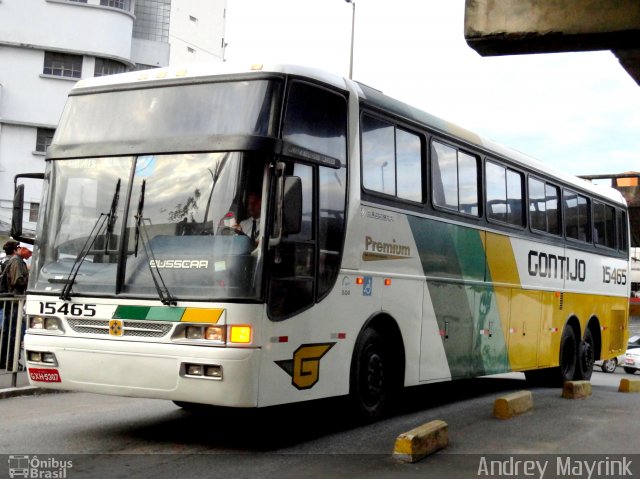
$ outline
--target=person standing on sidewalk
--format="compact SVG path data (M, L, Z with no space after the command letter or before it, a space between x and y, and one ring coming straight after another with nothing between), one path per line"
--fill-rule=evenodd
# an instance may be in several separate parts
M2 272L0 276L0 292L4 293L8 293L14 296L23 295L26 291L29 273L26 262L31 256L31 251L14 240L9 240L2 246L7 256L2 266ZM0 344L0 369L13 369L11 362L13 358L16 336L18 309L18 303L14 301L9 303L8 301L3 304L1 321L2 337L2 344Z

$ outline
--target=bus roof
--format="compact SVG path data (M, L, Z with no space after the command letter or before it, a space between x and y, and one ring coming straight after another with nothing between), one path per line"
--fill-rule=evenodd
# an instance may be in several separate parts
M69 95L81 94L93 90L123 86L143 85L148 86L173 81L213 78L222 75L233 75L257 73L271 73L306 77L332 86L342 90L355 90L361 100L373 106L378 107L415 123L423 125L447 135L457 138L482 149L489 155L493 154L552 177L557 178L564 183L608 199L616 203L625 204L624 198L619 191L602 185L598 185L555 169L521 152L486 139L471 131L388 96L380 91L368 86L322 70L304 66L281 64L254 64L249 67L225 63L198 64L143 70L119 74L85 79L78 81Z

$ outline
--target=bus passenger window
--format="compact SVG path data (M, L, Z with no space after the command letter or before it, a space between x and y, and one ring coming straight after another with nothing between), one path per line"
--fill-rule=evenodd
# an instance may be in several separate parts
M487 160L486 165L487 214L487 218L516 226L524 226L523 203L523 194L524 179L522 174Z
M432 166L433 201L435 205L474 216L479 216L478 199L478 161L476 157L459 151L452 147L433 140L431 148Z
M421 202L423 198L422 191L422 155L421 140L418 135L403 130L388 122L364 114L361 121L362 137L362 179L364 188L411 201Z
M591 230L589 226L589 217L588 213L589 207L589 200L585 197L567 189L564 192L565 234L569 238L584 242L591 242Z
M363 116L362 123L362 170L363 186L367 189L395 196L396 191L394 130L394 126L381 120L367 116Z
M541 181L529 177L529 219L531 228L540 231L547 232L546 198L545 197L545 184Z
M559 204L560 193L558 187L546 183L545 188L547 220L547 232L556 235L561 235L561 224Z
M612 207L594 200L593 210L594 214L593 225L594 243L598 245L607 247L612 249L616 247L615 226L615 209Z
M398 197L417 202L422 202L422 177L421 144L420 137L414 134L396 128L397 193Z

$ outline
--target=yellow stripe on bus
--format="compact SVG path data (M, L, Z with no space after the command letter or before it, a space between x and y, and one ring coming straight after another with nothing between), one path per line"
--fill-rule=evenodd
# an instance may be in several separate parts
M210 323L214 324L219 321L225 309L219 308L206 309L202 308L186 308L180 322Z

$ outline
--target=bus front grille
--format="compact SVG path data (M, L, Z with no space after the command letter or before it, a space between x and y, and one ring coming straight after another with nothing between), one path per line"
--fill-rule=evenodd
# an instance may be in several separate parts
M123 320L122 336L127 337L146 337L159 338L165 336L171 331L172 323L159 323L144 321L139 321ZM76 333L98 335L110 335L110 327L109 320L97 320L77 318L68 318L67 321L71 329Z

